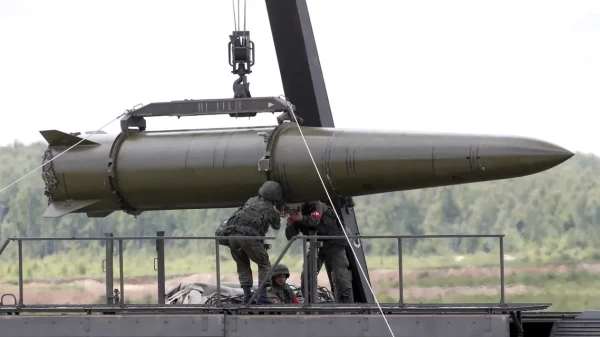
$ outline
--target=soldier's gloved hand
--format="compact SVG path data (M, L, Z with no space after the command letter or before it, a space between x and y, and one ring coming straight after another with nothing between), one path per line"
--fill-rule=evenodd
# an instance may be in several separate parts
M288 221L296 222L297 221L302 221L303 217L301 213L300 212L297 212L293 213L289 216Z
M271 248L271 244L263 244L263 245L265 249L265 250L269 250Z

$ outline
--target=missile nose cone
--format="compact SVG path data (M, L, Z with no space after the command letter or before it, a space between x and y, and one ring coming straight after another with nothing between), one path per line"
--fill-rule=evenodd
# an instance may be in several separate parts
M547 170L560 164L572 157L574 153L559 146L539 140L526 138L509 137L503 138L485 138L479 148L480 168L488 173L499 172L508 173L517 176L533 174Z

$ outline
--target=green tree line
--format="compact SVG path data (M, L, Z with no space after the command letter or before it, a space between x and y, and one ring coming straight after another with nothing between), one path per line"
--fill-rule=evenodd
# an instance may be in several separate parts
M527 177L488 182L373 195L355 198L355 210L361 233L365 235L466 234L506 233L506 252L517 252L536 247L552 252L574 249L592 250L600 239L600 158L579 153L568 161L550 170ZM107 217L93 219L80 214L67 215L57 219L45 219L41 216L47 206L47 200L43 193L44 185L39 170L0 194L0 240L15 236L102 236L106 231L119 235L135 235L154 236L158 230L164 230L168 236L197 235L213 235L216 226L230 215L233 209L220 209L148 212L135 217L117 211ZM6 186L41 164L41 157L47 145L40 143L25 145L16 143L10 146L0 147L0 187ZM407 241L406 249L418 254L437 254L447 250L463 253L470 253L480 250L488 251L497 247L492 239L453 239L442 245L432 241ZM27 250L30 254L41 257L71 249L75 246L58 242L42 242ZM396 253L396 243L391 240L385 243L364 241L367 253L386 255ZM271 233L278 237L274 248L281 248L286 242L283 232ZM199 246L200 252L213 253L214 245L207 244ZM167 244L185 249L189 244L183 240ZM102 243L88 241L77 243L81 248ZM129 250L142 246L141 241L127 244Z

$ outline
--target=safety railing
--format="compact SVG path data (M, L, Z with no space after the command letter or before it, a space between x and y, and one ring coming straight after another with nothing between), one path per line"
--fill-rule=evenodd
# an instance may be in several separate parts
M86 237L82 238L70 237L50 237L28 238L17 237L7 239L0 248L0 255L4 252L10 241L16 241L18 246L18 286L19 290L17 307L22 307L24 303L23 278L23 241L105 241L106 258L103 262L103 270L106 274L106 296L108 305L112 305L113 293L113 260L114 240L118 243L120 300L119 307L125 307L125 298L123 252L123 242L130 240L156 240L157 257L154 262L154 268L158 273L157 277L158 285L158 304L164 304L165 298L165 277L164 240L210 240L214 242L215 246L216 280L216 299L218 307L222 305L221 296L221 271L220 250L221 246L218 241L225 237L205 236L182 236L176 237L164 236L164 230L153 237L131 236L113 237L111 233L107 233L104 237ZM303 248L303 274L304 286L302 293L305 299L303 306L309 306L316 303L317 287L316 269L317 261L317 246L319 241L332 239L337 240L341 239L346 240L346 236L309 236L299 235L290 239L268 271L267 277L260 282L258 289L264 286L266 280L271 278L273 272L294 242L301 240ZM500 288L500 304L505 305L504 249L504 234L477 235L424 235L402 236L364 236L349 235L348 239L370 240L393 239L397 241L399 298L398 305L404 306L403 240L412 239L482 238L495 238L499 240ZM274 240L274 237L231 236L225 239L246 240ZM253 293L250 303L257 298L258 291ZM361 272L359 277L364 278Z

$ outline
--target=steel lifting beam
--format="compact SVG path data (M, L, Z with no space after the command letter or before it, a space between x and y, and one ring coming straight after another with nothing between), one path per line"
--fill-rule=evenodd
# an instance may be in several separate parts
M189 100L165 102L155 102L128 112L121 120L121 127L122 131L126 131L133 127L135 127L142 131L146 130L146 122L145 118L169 116L173 117L192 116L227 115L231 117L239 117L244 116L250 113L266 113L289 112L289 106L285 99L278 97L257 97L253 98L235 98L213 99ZM291 120L286 114L286 118L278 118L278 122L282 123L284 119ZM298 121L302 124L302 119L298 116ZM291 108L296 109L292 104Z
M303 119L302 125L317 127L334 127L334 123L314 37L306 0L265 0L285 95L295 106L295 110ZM374 299L358 267L353 253L348 249L347 253L353 276L354 301L361 303L373 303ZM349 235L358 235L359 231L351 201L333 197L334 206L340 217L345 224ZM360 240L356 239L352 247L368 279L368 274L364 252Z

